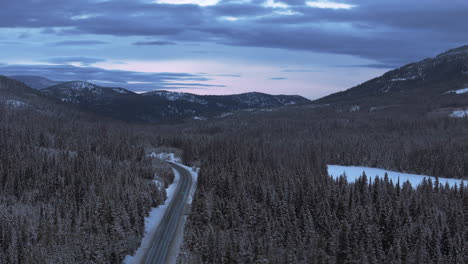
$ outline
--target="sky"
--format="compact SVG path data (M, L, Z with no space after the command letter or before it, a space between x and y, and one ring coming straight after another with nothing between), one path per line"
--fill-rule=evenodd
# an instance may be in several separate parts
M436 55L446 50L468 44L468 1L463 0L278 0L42 0L3 0L0 9L0 75L37 75L60 81L83 80L109 87L122 87L139 92L161 89L202 94L230 94L256 91L274 94L297 94L313 99L350 88L402 65Z

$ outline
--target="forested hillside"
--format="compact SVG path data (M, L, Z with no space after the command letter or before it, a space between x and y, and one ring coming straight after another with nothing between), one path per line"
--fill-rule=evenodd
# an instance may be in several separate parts
M196 135L191 142L180 142L193 156L202 160L202 164L197 193L185 233L185 247L179 258L179 263L467 263L468 249L468 198L465 187L454 189L425 183L416 189L402 182L395 185L384 179L371 184L365 179L349 185L344 178L334 181L329 178L326 171L326 164L364 165L448 177L466 177L468 173L468 159L465 154L468 147L468 120L407 118L344 114L326 117L300 108L295 111L268 114L253 118L246 116L198 126L188 130L187 134Z
M255 92L233 95L210 96L159 90L140 94L122 88L108 87L102 87L91 83L80 81L74 81L57 84L40 91L49 97L65 102L100 115L122 120L133 122L158 123L170 121L179 121L185 119L206 119L241 110L254 109L265 109L290 105L309 104L309 100L300 96L272 95Z
M404 183L390 183L386 178L370 184L365 178L350 185L345 179L332 180L327 174L326 164L359 165L452 178L468 178L468 120L427 116L418 112L407 112L403 118L398 112L367 113L363 112L339 113L309 106L291 107L263 113L243 113L208 121L194 121L171 125L139 126L120 123L77 111L62 103L53 101L19 83L3 78L0 82L0 223L1 263L117 263L138 247L142 234L145 214L164 199L165 193L150 182L155 173L162 176L166 184L173 180L167 170L157 170L146 157L145 147L166 146L182 149L184 162L201 166L197 191L185 231L185 242L178 261L182 263L468 263L468 198L466 187L449 188L428 182L416 188Z
M425 113L432 111L442 112L455 109L463 109L467 107L468 96L464 89L468 87L468 45L444 52L433 58L429 58L418 62L412 63L390 71L381 76L368 81L347 90L329 95L315 101L316 103L333 105L338 109L346 111L350 109L365 111L370 112L383 110L387 108L401 108L403 113L406 109L417 110Z
M128 254L138 247L143 233L144 219L150 208L159 204L165 199L165 190L159 190L151 180L156 173L166 185L173 180L169 169L155 169L144 151L146 141L139 129L97 118L84 113L80 113L42 97L38 93L19 83L5 78L0 78L0 263L118 263Z

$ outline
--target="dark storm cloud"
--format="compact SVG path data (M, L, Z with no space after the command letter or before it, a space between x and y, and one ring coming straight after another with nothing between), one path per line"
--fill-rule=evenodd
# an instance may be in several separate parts
M140 46L159 46L172 45L176 45L176 43L175 42L167 41L137 41L139 42L134 42L133 45Z
M0 64L0 75L27 75L40 76L59 81L70 81L77 80L88 81L105 86L116 87L122 87L137 91L148 91L156 89L199 88L216 87L223 87L223 85L209 84L203 83L212 79L200 74L178 73L150 73L115 70L110 70L94 67L77 67L70 65L4 65Z
M99 58L83 57L54 57L43 61L48 62L54 64L61 64L78 63L82 65L83 66L88 66L95 63L99 62L103 62L106 60L104 59Z
M468 20L468 1L464 0L441 1L437 0L416 0L412 1L394 0L364 0L358 1L344 0L335 2L355 5L350 9L325 9L308 7L304 0L276 0L289 5L289 9L274 8L263 5L265 1L255 0L247 3L225 0L214 6L156 4L142 1L118 0L101 2L92 0L76 1L50 0L46 1L26 0L4 1L0 10L0 27L15 28L21 27L36 28L57 28L57 34L67 34L76 37L82 34L100 34L118 36L165 36L166 41L197 41L212 42L230 45L262 47L300 50L324 53L347 54L375 60L383 64L395 65L418 59L468 42L466 27ZM225 21L222 17L239 17L238 21Z

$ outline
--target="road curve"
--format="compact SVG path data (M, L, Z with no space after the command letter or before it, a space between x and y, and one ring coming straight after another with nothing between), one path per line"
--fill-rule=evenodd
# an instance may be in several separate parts
M149 264L162 264L166 263L168 257L168 253L172 242L175 237L177 226L183 216L192 185L192 176L188 170L176 164L171 163L172 167L179 172L180 180L173 198L167 210L152 239L151 246L143 257L142 263Z

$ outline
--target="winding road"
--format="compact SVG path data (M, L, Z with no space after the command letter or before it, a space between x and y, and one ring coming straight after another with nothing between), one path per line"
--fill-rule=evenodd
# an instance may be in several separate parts
M149 264L163 264L167 262L168 254L172 243L175 237L178 225L181 219L184 215L188 197L190 193L192 185L192 177L190 172L185 168L171 162L172 167L179 172L180 180L176 190L175 195L170 204L160 224L159 225L151 242L151 246L143 257L142 263Z

